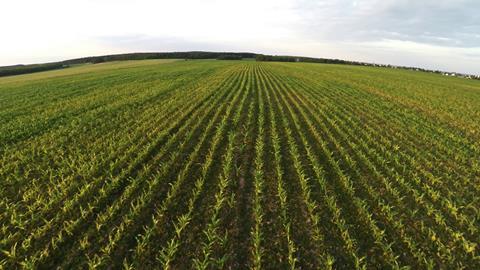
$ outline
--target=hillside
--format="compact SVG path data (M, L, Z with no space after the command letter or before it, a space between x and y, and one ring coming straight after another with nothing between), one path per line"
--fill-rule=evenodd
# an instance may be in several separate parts
M60 70L0 78L0 268L77 269L91 268L236 269L254 268L279 269L295 268L308 269L388 269L407 265L414 269L479 269L480 210L480 81L402 70L330 64L200 60L196 61L144 60L81 65Z

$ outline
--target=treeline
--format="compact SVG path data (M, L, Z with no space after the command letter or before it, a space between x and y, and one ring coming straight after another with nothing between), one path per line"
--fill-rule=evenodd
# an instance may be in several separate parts
M213 52L195 51L190 52L171 52L149 53L136 53L122 54L101 56L97 56L81 58L64 61L63 63L70 65L72 64L93 63L97 63L114 61L135 60L162 59L222 59L233 58L230 60L234 60L246 58L255 58L256 54L252 53L243 53L221 52Z
M38 64L26 65L20 65L10 66L0 67L0 77L7 76L25 74L31 73L51 70L60 69L67 67L68 66L61 62L55 62L53 63Z
M295 56L270 55L257 54L255 58L257 62L258 61L265 61L288 62L299 62L316 63L335 64L354 65L377 66L382 66L386 67L390 65L377 64L362 62L342 60L340 59L318 58L309 57Z
M403 66L398 66L386 64L380 64L363 62L349 61L337 59L317 58L306 57L288 56L269 55L257 54L255 58L257 62L258 61L266 61L289 62L302 62L313 63L336 64L364 66L380 67L396 69L401 69L424 72L440 74L446 76L451 76L463 78L470 79L480 80L480 76L465 74L454 72L448 72L437 70L431 70L422 68Z
M230 55L222 55L217 58L217 60L240 60L245 59L240 55L234 55L228 54ZM252 56L251 58L253 58Z
M247 53L243 52L239 53L231 52L214 52L193 51L189 52L169 52L147 53L134 53L122 54L99 56L95 56L73 59L57 62L41 64L25 65L20 65L0 67L0 77L5 76L24 74L50 70L66 68L72 65L93 63L92 64L115 61L137 60L160 59L208 59L231 60L240 60L246 58L255 58L256 54L254 53Z
M255 59L258 61L267 61L290 62L300 62L317 63L336 64L359 65L363 65L367 63L356 62L354 61L349 61L338 59L316 58L308 57L286 56L268 55L258 54Z

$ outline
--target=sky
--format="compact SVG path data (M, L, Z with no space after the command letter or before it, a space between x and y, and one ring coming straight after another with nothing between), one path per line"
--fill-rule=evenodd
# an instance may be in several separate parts
M178 0L172 1L150 0L62 0L3 0L0 6L0 65L24 64L55 61L87 56L133 52L189 51L193 50L216 51L237 51L269 54L320 57L419 67L480 75L480 0L261 0L232 1L228 0Z

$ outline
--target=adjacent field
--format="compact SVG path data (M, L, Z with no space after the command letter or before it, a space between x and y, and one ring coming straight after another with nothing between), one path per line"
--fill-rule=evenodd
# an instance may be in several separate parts
M0 79L0 269L82 269L87 268L110 269L262 269L389 269L409 266L413 269L480 269L480 82L409 71L333 65L212 60L208 61L147 61L107 63Z

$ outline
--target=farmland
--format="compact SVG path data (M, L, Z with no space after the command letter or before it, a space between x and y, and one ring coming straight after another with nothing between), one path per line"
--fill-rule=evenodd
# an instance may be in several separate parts
M480 82L411 71L354 66L299 63L200 60L196 61L146 60L84 65L67 69L0 78L0 269L63 269L223 269L393 269L408 266L414 269L480 269Z

